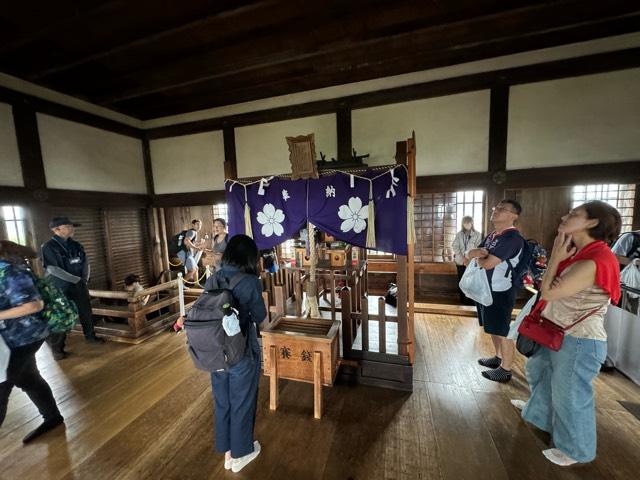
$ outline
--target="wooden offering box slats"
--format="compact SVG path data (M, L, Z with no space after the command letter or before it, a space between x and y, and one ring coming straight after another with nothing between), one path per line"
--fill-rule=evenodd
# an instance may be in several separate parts
M319 319L304 319L293 317L283 316L261 332L263 339L263 347L264 369L265 375L270 375L271 370L270 351L270 345L277 346L278 377L287 379L313 383L314 379L313 370L313 351L321 352L323 366L322 385L331 386L337 373L338 351L338 338L339 322L335 321Z
M276 410L278 401L278 388L277 381L281 378L314 384L314 418L321 418L322 406L322 398L321 385L332 386L338 370L338 355L339 347L338 340L339 322L321 319L307 319L283 316L275 320L272 324L262 331L264 368L265 375L270 376L270 409Z

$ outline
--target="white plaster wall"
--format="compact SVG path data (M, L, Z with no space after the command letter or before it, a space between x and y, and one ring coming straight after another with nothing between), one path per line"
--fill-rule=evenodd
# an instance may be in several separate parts
M243 127L235 129L235 136L238 176L241 178L276 174L291 173L288 147L285 137L305 135L315 133L315 143L316 157L320 160L320 152L324 153L328 159L337 157L336 114L323 115Z
M153 140L150 143L153 175L156 194L191 192L213 190L222 190L224 186L224 143L222 130L204 133Z
M507 159L507 169L516 169L614 162L638 159L640 152L640 68L621 71L543 82L512 87L510 94L510 102Z
M12 109L9 104L0 103L0 185L5 186L24 186L18 148Z
M362 109L352 111L353 146L360 154L369 153L370 157L367 162L370 166L393 164L395 154L396 142L409 138L414 129L416 134L416 151L417 175L422 176L486 171L488 167L488 145L490 93L488 90Z
M42 114L37 114L38 125L47 184L48 188L99 191L122 193L146 193L146 184L141 140Z

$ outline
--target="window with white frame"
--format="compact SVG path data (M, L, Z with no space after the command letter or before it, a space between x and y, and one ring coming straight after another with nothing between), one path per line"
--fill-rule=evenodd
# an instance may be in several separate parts
M461 227L461 219L467 215L472 217L476 230L481 231L483 227L484 192L480 190L422 194L416 195L414 206L414 221L416 232L416 240L414 256L416 262L444 262L453 261L453 255L452 244L457 232Z
M288 239L279 245L280 251L280 260L291 260L295 259L295 243L294 239Z
M634 212L635 188L635 184L594 184L590 185L577 185L573 187L572 194L572 209L590 200L600 200L605 202L616 208L620 213L622 221L622 232L627 232L632 230L633 216Z
M469 216L473 218L473 223L475 230L482 232L483 228L484 202L484 192L481 190L476 190L474 191L462 191L456 192L456 210L457 230L461 229L461 224L463 216Z
M22 245L26 245L27 240L26 235L26 212L22 207L16 206L2 206L0 209L0 222L2 222L2 227L0 230L5 238L9 240Z
M224 219L227 223L228 225L228 208L226 203L219 203L221 204L216 204L212 206L212 211L213 215L213 219L220 218Z

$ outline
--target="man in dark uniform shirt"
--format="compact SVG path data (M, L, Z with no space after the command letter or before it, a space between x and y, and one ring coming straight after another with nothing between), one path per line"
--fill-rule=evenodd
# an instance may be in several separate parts
M89 261L81 244L73 239L76 225L66 217L57 217L50 220L49 227L54 233L53 237L41 246L43 266L47 275L51 278L53 283L71 300L76 304L86 341L90 343L101 343L105 340L95 335L90 299L87 283L90 275ZM55 360L60 360L66 356L65 348L66 332L52 333L47 340L51 347Z

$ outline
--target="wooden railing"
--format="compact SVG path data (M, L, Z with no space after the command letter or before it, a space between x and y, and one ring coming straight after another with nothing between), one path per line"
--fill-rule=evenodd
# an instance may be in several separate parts
M288 309L291 304L296 304L296 313L298 310L298 303L302 303L302 284L304 280L303 276L300 271L286 268L281 268L277 273L262 272L260 276L263 286L263 298L270 318L276 318L282 315L286 315Z
M365 296L366 290L359 292L358 303L359 311L351 309L353 296L353 292L341 291L342 335L343 357L357 359L366 357L371 358L390 359L389 355L398 355L402 357L407 357L409 349L409 321L407 313L407 280L406 257L398 256L397 260L397 315L386 315L385 298L379 297L377 303L377 312L370 311L369 297ZM397 334L397 348L389 352L387 346L387 327L388 323L395 323ZM369 326L369 321L378 322L378 335L377 342L372 342L370 337ZM360 344L354 349L354 343L357 339L358 327L360 327ZM377 343L377 349L371 347Z
M152 336L175 321L179 314L178 280L174 280L135 292L95 290L89 290L92 300L92 314L104 317L104 323L98 323L95 328L97 333L102 335L111 340L133 343L138 343ZM140 301L149 295L150 299L144 306ZM119 318L125 319L126 323L113 320Z

